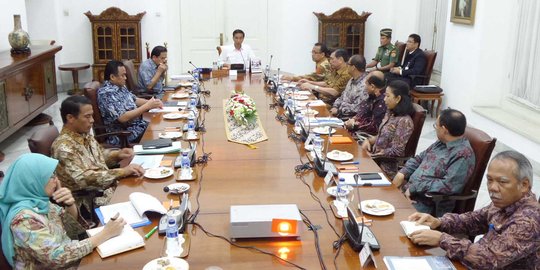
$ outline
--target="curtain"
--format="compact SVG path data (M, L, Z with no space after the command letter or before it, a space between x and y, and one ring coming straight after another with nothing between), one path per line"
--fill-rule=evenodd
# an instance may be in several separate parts
M510 97L523 103L537 110L540 110L540 35L539 27L540 25L540 1L534 0L517 0L518 12L515 45L514 59L511 84Z

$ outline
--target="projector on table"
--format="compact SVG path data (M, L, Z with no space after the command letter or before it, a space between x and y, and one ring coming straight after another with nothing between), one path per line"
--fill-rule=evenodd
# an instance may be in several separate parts
M272 205L233 205L230 209L230 236L233 241L239 238L257 238L280 237L296 237L299 241L302 221L297 205L293 204L274 204Z

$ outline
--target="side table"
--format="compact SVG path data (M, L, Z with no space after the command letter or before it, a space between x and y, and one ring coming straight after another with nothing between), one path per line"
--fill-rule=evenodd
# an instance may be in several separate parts
M442 101L442 96L444 95L442 92L438 93L427 93L419 92L415 90L411 90L410 93L412 100L417 103L420 104L420 102L424 100L430 102L430 106L431 108L430 113L432 118L433 117L434 105L435 102L437 102L436 112L435 116L438 117L439 114Z
M68 63L70 64L65 64L58 66L59 70L64 71L70 71L72 72L73 84L73 89L68 90L68 94L71 95L75 94L76 95L80 95L81 93L80 88L79 90L78 71L80 70L84 70L90 68L90 64L86 63Z

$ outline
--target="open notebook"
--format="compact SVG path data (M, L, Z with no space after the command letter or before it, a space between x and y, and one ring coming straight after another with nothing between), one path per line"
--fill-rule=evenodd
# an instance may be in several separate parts
M143 237L140 234L133 230L134 229L127 224L123 229L121 234L106 241L98 246L97 250L100 256L104 258L121 253L144 246L145 244ZM104 227L98 227L86 231L90 237L95 235L102 231Z
M154 197L148 194L139 192L134 192L129 195L129 201L126 202L113 204L99 207L94 210L100 220L101 224L106 224L110 219L112 217L119 213L122 218L130 225L134 228L145 226L152 222L146 217L145 213L150 211L162 214L165 214L167 211L160 201Z

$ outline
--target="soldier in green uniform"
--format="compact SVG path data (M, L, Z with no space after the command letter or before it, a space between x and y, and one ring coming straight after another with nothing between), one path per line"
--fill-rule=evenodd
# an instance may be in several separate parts
M378 48L376 55L372 62L367 65L366 64L366 68L371 68L375 67L375 69L380 70L384 72L388 72L393 67L397 64L399 57L397 48L391 42L392 29L388 28L383 28L380 32L380 44L381 44Z

